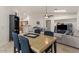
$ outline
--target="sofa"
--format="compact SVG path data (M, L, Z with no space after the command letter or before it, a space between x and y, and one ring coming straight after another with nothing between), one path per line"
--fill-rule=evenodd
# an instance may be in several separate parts
M79 35L78 37L79 34L73 35L74 36L62 34L57 33L53 34L57 37L57 42L63 44L76 48L79 48ZM78 32L77 31L77 33L78 33ZM76 35L77 35L77 36L76 37Z

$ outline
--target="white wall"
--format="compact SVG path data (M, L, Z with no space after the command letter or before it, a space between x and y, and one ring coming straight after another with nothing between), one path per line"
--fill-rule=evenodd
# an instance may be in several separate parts
M64 23L72 23L73 25L73 30L77 29L77 15L75 14L65 14L67 15L63 14L65 15L59 14L61 15L55 15L52 17L50 19L52 23L51 24L51 31L54 31L54 26L55 26L57 22Z
M74 19L68 19L56 20L54 21L56 25L59 21L59 23L63 23L67 24L72 23L74 32L77 28L77 19L76 18Z
M79 32L79 11L78 9L77 16L77 29Z
M7 43L9 40L9 15L11 12L9 9L9 7L0 7L0 47Z

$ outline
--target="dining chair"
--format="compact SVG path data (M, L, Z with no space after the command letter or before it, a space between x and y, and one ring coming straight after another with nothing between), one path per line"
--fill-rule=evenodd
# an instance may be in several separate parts
M44 35L52 36L53 38L54 34L54 33L50 31L46 31L45 30ZM45 52L47 53L48 52L52 52L52 45L49 47L48 48Z
M30 47L29 40L26 38L22 36L19 36L21 48L21 52L24 53L30 53L32 51Z
M38 34L42 33L41 32L41 30L39 29L35 29L35 31L34 32Z
M53 36L54 36L54 33L50 31L46 31L45 30L44 35Z
M12 36L14 43L14 53L16 53L17 51L19 54L21 49L19 39L18 37L18 34L14 32L12 32Z

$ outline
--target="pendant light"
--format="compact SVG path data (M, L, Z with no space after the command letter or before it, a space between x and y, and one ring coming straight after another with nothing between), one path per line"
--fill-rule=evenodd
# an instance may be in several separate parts
M46 7L46 11L45 18L47 19L48 18L47 9L47 5Z

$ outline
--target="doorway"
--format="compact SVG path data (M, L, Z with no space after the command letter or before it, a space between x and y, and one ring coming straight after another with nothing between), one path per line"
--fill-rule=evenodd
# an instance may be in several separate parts
M46 20L46 30L50 31L51 29L51 20Z

